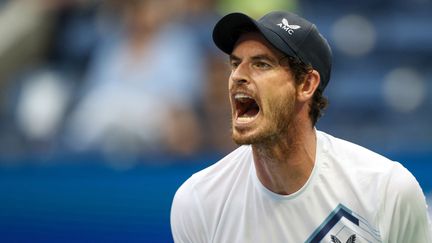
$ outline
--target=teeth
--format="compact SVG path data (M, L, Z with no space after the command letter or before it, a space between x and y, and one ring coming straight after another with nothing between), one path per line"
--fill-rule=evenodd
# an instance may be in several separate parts
M237 120L238 123L247 123L252 121L255 120L256 116L252 117L238 117Z
M252 97L242 93L239 93L235 95L234 98L237 99L253 99Z

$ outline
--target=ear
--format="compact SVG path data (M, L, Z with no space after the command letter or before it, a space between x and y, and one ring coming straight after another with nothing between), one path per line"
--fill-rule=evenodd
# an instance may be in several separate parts
M318 87L320 83L320 77L319 73L315 70L313 70L307 74L304 81L297 87L297 100L303 102L305 102L309 100L313 97L315 91Z

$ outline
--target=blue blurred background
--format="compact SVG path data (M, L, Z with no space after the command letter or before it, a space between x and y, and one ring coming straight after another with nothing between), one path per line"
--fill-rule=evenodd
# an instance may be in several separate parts
M329 41L334 53L332 78L325 94L330 99L330 106L318 124L319 129L356 143L401 162L415 175L429 200L432 190L432 96L432 0L304 1L156 0L0 0L0 242L172 242L169 225L169 215L172 198L177 188L193 173L215 162L235 147L230 138L226 57L215 48L211 40L211 31L218 18L227 12L240 11L258 17L271 9L291 10L313 21Z

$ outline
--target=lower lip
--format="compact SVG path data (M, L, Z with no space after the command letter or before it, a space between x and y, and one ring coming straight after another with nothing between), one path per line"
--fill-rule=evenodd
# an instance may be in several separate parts
M238 126L246 126L251 124L255 121L256 121L260 114L260 111L259 113L252 117L237 117L235 120L235 124Z

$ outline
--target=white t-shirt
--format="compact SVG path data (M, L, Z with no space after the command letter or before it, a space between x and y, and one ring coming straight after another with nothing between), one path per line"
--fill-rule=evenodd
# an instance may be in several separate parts
M411 173L400 164L389 160L362 147L317 131L317 149L315 165L310 177L305 185L295 193L288 195L280 195L272 192L262 185L256 174L251 146L242 146L211 166L193 175L179 188L174 198L171 213L171 227L175 243L288 243L311 242L360 242L421 243L432 242L432 239L424 195L418 183Z

